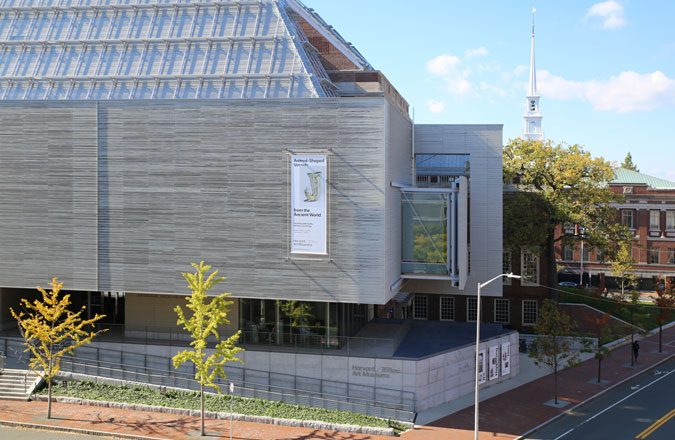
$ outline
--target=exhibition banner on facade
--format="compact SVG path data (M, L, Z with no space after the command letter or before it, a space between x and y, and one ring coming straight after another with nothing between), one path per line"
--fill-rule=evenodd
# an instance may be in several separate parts
M478 356L478 383L481 384L486 382L486 356L485 350L480 350Z
M291 161L291 253L310 254L327 254L327 216L326 187L327 163L327 156L306 156L292 155Z
M506 375L510 373L510 343L501 343L501 374L502 376Z
M497 378L499 374L498 351L498 346L496 345L489 348L489 381Z

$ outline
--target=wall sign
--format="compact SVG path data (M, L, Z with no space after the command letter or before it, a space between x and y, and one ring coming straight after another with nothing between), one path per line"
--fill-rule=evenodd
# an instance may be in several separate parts
M478 356L478 383L481 384L486 382L486 355L485 350L480 350Z
M326 194L327 160L326 156L309 156L291 155L291 253L308 254L318 254L323 255L327 254L327 226L326 215L327 211Z
M502 376L510 374L510 343L501 343L501 357L500 355L501 363L501 374Z
M498 350L498 346L496 345L489 348L489 365L488 369L489 373L489 381L497 378L499 374L499 365Z

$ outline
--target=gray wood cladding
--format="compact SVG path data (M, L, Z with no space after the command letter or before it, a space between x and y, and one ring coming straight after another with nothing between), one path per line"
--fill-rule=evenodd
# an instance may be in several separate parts
M85 290L114 290L145 293L187 293L186 283L179 272L190 270L189 262L205 260L228 278L219 288L239 297L298 299L365 303L384 303L384 185L384 99L324 99L215 101L115 101L81 104L76 102L52 103L9 102L0 104L0 253L0 286L31 287L56 275L66 281L66 287ZM288 153L318 153L329 150L329 197L328 230L330 259L289 259L289 184Z

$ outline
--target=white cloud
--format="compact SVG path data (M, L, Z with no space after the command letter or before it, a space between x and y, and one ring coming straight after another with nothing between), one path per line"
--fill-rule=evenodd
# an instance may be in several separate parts
M525 73L529 70L529 67L526 65L518 65L515 69L514 67L513 73L515 76L519 76Z
M465 53L467 57L484 56L488 54L488 50L484 47L479 47L477 48L471 48L466 50Z
M494 85L485 82L481 82L480 85L480 89L483 91L490 92L491 95L494 95L505 96L507 92L504 89Z
M442 113L445 109L445 103L442 101L438 101L431 99L429 99L426 103L427 107L431 113L437 114Z
M602 27L605 29L617 29L623 27L627 22L624 16L624 7L615 0L610 0L594 4L588 11L586 15L586 20L597 17L602 21Z
M583 99L589 101L595 110L602 111L615 111L621 113L625 113L637 111L647 111L664 106L675 105L675 79L669 78L660 71L644 74L631 71L623 72L606 80L572 81L552 74L545 70L537 71L538 79L538 88L541 95L557 99Z
M450 55L441 55L432 59L427 62L427 69L430 73L441 76L449 74L458 66L462 63L458 57Z
M471 75L471 70L467 68L463 68L461 60L457 57L452 55L441 55L428 61L426 66L428 71L433 74L442 78L447 83L447 91L452 94L459 95L466 95L475 93L473 86L467 79Z

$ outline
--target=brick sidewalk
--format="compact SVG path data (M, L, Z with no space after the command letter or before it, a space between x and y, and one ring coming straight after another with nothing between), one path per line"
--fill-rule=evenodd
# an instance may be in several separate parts
M480 407L481 421L481 438L495 440L512 439L616 383L635 374L644 369L671 356L675 351L675 326L664 332L664 354L654 352L658 347L658 334L640 341L641 347L637 369L626 366L630 361L629 344L614 350L609 358L603 360L602 379L610 382L604 386L588 383L597 377L597 362L593 359L586 361L579 367L566 371L559 375L559 399L571 402L566 408L557 409L543 404L552 399L553 381L551 374L483 402ZM16 402L0 400L0 420L47 425L140 436L158 439L174 439L178 440L199 438L199 418L166 414L54 403L52 409L53 419L46 420L46 402ZM303 439L348 440L384 440L392 437L345 433L235 421L233 425L233 440L299 440ZM468 440L473 438L473 406L401 435L406 440L428 440L439 439ZM206 420L208 439L229 439L229 420Z
M52 404L52 419L46 419L47 402L19 402L0 400L0 420L55 426L119 434L126 434L151 438L179 440L201 438L199 417L95 407L57 403ZM267 440L276 439L285 440L298 439L363 440L389 440L393 437L316 430L312 429L233 421L233 439L242 440ZM207 438L211 440L221 439L226 440L230 439L229 420L220 420L206 419Z

